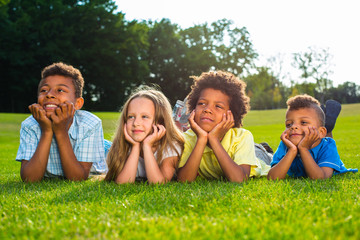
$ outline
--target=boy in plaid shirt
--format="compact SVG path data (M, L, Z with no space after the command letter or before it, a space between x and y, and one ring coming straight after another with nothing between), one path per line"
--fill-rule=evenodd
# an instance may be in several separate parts
M82 96L82 92L84 84L83 78L79 70L69 65L62 63L55 63L45 68L42 72L42 78L38 87L38 102L28 106L32 115L22 122L20 133L20 144L16 158L17 161L21 161L21 169L20 174L23 181L28 182L34 182L42 180L44 178L60 177L75 181L86 180L90 173L95 174L105 173L107 169L105 158L104 140L101 120L97 117L89 112L80 110L85 102Z

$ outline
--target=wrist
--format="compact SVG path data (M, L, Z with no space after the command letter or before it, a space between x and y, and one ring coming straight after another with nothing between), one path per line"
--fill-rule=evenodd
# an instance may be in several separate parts
M50 129L42 130L41 132L41 136L46 137L51 137L52 139L53 134L54 134L51 128Z

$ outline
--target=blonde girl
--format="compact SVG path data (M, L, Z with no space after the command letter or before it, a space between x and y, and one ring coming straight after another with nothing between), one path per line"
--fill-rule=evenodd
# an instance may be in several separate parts
M117 183L132 183L138 178L146 178L149 183L164 183L169 181L174 177L183 148L184 140L180 131L176 126L172 118L171 106L168 100L162 92L149 87L142 87L133 92L123 107L117 131L108 155L107 159L109 170L105 178L108 181L114 181Z

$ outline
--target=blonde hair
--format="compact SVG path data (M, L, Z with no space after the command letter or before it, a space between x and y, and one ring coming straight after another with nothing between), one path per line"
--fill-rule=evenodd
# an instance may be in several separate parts
M131 150L131 144L125 140L124 130L124 126L127 120L128 111L128 107L131 101L136 98L146 98L152 101L155 107L154 124L160 124L164 126L166 130L165 136L156 144L157 152L157 163L159 164L162 159L163 153L168 146L177 153L180 158L184 145L184 139L180 130L176 126L172 117L172 111L170 103L163 93L151 87L140 87L132 93L124 105L122 111L116 132L113 142L107 157L107 161L109 170L105 178L106 181L114 181L115 179L120 173L123 168ZM178 151L176 147L177 145L181 146L181 152Z

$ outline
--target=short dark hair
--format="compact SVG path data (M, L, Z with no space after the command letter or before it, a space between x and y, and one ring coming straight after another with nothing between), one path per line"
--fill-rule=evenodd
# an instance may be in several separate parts
M320 106L320 102L312 96L305 94L301 95L299 95L292 97L287 100L288 111L290 111L297 110L305 108L311 108L315 110L319 120L321 126L325 126L325 115L323 111Z
M222 71L212 71L210 72L203 72L199 77L195 76L191 76L194 81L191 87L191 91L188 96L187 105L188 105L189 113L195 109L202 90L209 88L215 89L220 91L228 96L230 100L229 106L232 113L234 117L234 124L236 128L242 126L242 120L250 108L250 101L249 97L245 94L246 83L238 78L233 74L228 72Z
M72 66L70 65L65 64L61 62L57 62L59 63L54 63L44 68L41 73L41 80L39 86L40 88L41 81L50 76L58 75L71 78L74 86L75 88L75 97L78 98L82 97L82 93L84 85L84 80L80 71Z

